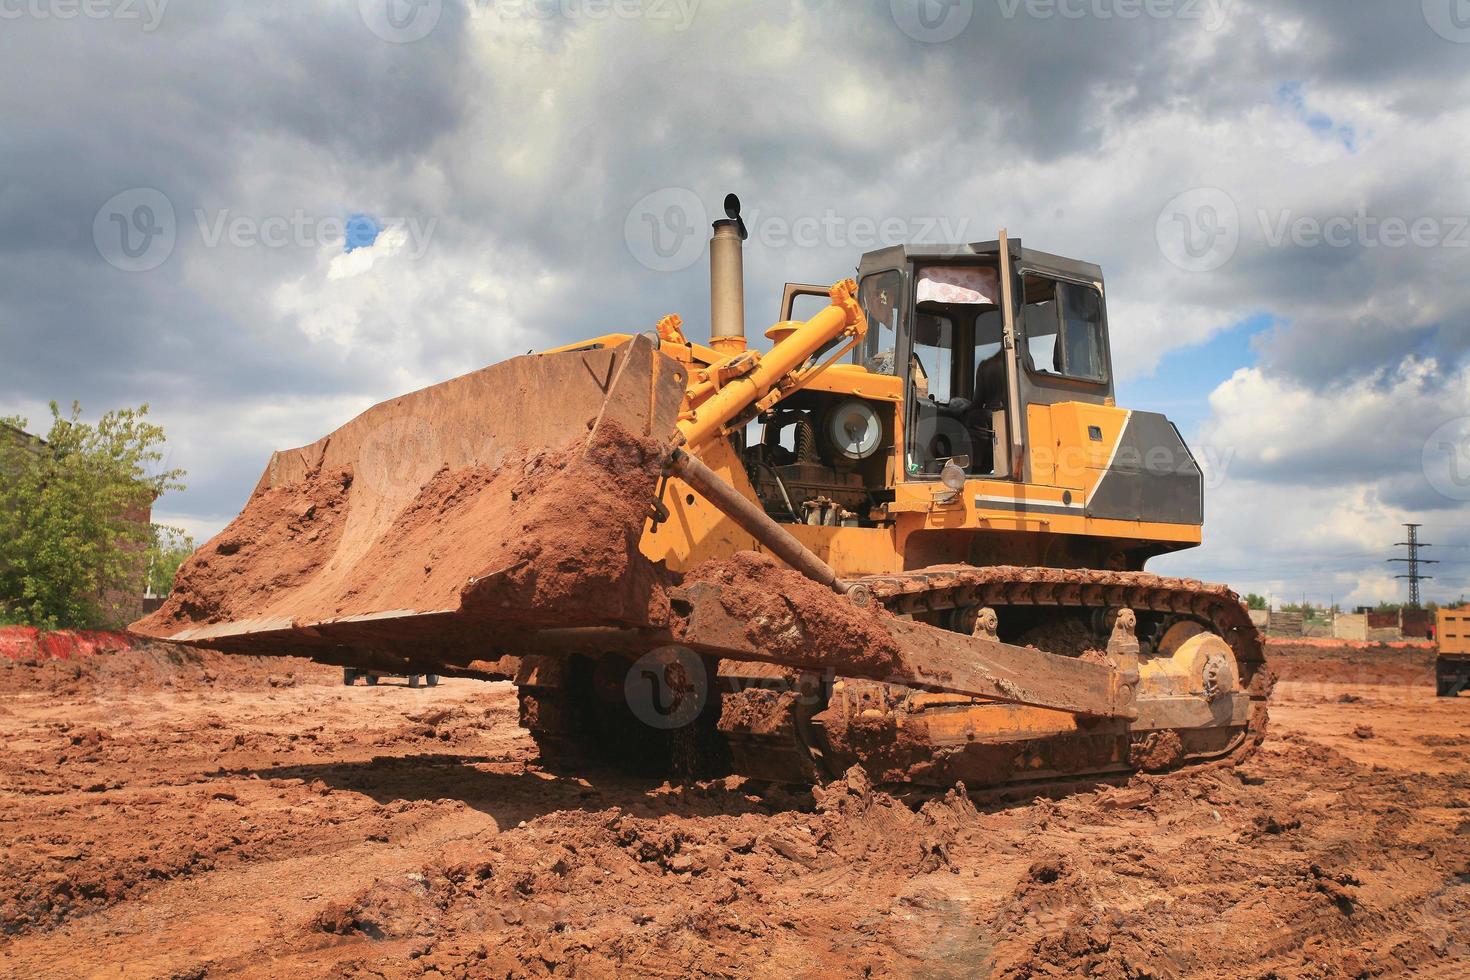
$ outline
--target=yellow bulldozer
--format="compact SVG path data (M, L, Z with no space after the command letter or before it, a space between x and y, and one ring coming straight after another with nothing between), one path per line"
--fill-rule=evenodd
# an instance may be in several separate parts
M741 206L732 194L710 238L711 304L709 342L690 340L674 314L647 331L612 333L507 361L375 406L314 444L274 454L243 513L185 564L165 606L132 628L151 637L245 654L296 654L357 671L511 680L520 693L521 719L549 760L589 757L677 774L731 771L756 779L820 782L859 764L882 784L1027 787L1240 757L1261 739L1270 680L1259 635L1228 588L1144 572L1148 560L1201 542L1202 471L1165 416L1116 406L1103 279L1097 266L1030 249L1002 231L994 241L946 246L894 246L862 255L855 277L829 286L787 284L764 351L746 339Z

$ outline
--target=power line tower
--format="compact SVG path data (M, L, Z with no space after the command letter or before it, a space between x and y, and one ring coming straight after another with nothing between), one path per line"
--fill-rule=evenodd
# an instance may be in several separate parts
M1417 532L1422 524L1403 524L1407 529L1407 541L1397 543L1396 546L1404 546L1408 549L1406 558L1391 558L1389 562L1402 562L1407 564L1407 572L1394 577L1408 580L1410 592L1410 608L1420 609L1420 593L1419 582L1425 580L1432 580L1432 576L1421 574L1419 570L1420 565L1437 564L1436 560L1430 560L1419 557L1419 550L1432 545L1418 541Z

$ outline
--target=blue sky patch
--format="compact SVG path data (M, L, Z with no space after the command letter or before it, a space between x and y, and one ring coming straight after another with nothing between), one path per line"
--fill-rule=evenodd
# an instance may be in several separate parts
M365 213L354 213L346 219L345 230L344 251L349 253L359 248L372 246L383 228L382 224L377 218Z
M1349 152L1356 152L1356 131L1350 124L1340 124L1327 114L1311 109L1308 105L1303 83L1298 81L1283 84L1277 88L1276 101L1280 104L1292 109L1300 120L1318 137L1339 140Z
M1118 404L1133 409L1164 413L1175 423L1187 440L1197 437L1200 426L1210 414L1208 395L1237 370L1255 363L1256 355L1252 345L1252 339L1275 324L1275 318L1267 314L1258 314L1219 332L1203 344L1173 350L1165 354L1151 376L1120 383L1117 394Z

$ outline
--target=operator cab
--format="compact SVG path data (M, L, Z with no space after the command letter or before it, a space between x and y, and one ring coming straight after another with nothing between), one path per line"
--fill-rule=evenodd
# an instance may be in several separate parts
M1098 266L1028 249L1011 239L1009 261L1003 264L999 241L950 246L897 246L864 254L858 268L858 300L868 323L867 334L850 354L845 383L813 384L760 415L743 455L747 473L768 515L784 523L872 526L875 512L893 498L896 483L939 481L948 467L959 467L966 476L1029 481L1025 406L1073 402L1112 404L1113 391L1102 279ZM819 309L830 301L826 286L787 284L777 328L803 318L802 299ZM862 379L870 373L902 380L886 388L903 396L864 397ZM812 356L812 364L839 354L840 337ZM1007 291L1001 277L1006 265L1012 278ZM1014 313L1004 315L1007 295Z
M900 246L866 254L859 267L859 301L870 325L864 343L853 352L853 362L872 372L905 377L903 478L910 481L936 479L951 461L973 476L1021 479L1023 430L1014 414L1026 405L1071 401L1109 403L1113 395L1101 272L1097 266L1023 248L1018 239L1009 242L1013 323L1007 324L999 242L946 247Z

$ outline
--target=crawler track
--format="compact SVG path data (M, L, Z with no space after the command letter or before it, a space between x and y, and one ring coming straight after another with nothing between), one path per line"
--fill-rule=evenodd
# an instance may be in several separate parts
M1247 685L1265 664L1263 644L1237 594L1225 586L1140 572L1012 566L979 567L952 565L896 574L870 577L861 580L893 613L924 618L928 614L972 607L1063 607L1098 610L1129 608L1137 612L1196 619L1224 638L1233 649Z
M1244 756L1264 737L1270 681L1261 638L1235 593L1223 586L1139 572L1008 566L975 567L956 565L865 578L860 582L894 614L966 631L977 609L990 608L998 614L1001 639L1074 655L1106 644L1106 613L1124 607L1138 614L1138 635L1146 654L1172 624L1188 619L1221 636L1233 650L1252 709L1247 726L1178 731L1175 752L1153 752L1159 733L1144 738L1117 724L1079 726L1067 715L1037 712L847 678L802 674L765 665L725 661L720 666L720 733L735 772L788 783L824 780L857 763L883 784L949 785L960 779L972 788L1020 785L1039 788L1085 778L1114 776L1143 768L1155 770ZM566 751L571 720L581 713L573 685L522 690L523 720L546 748ZM1080 645L1048 642L1069 626ZM556 732L536 723L540 717L559 720ZM1019 730L1014 740L998 736L1010 726ZM1043 737L1037 733L1051 723L1059 728Z

